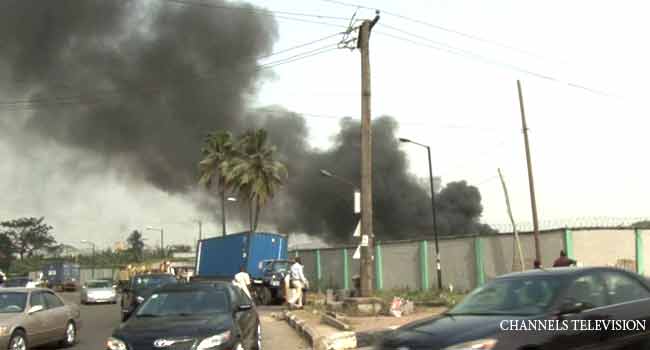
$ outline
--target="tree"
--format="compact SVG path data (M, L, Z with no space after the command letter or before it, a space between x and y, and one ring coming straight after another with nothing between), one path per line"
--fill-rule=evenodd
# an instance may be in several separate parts
M11 239L7 234L0 233L0 269L7 270L11 264L14 258L15 248Z
M22 260L26 253L30 258L37 251L49 248L57 242L50 233L53 227L44 223L44 218L27 217L8 221L1 222L0 225L3 229L3 233L10 238L14 247Z
M643 220L645 221L641 221L631 224L632 228L643 229L650 229L650 220Z
M226 173L229 169L228 166L237 153L233 141L232 133L225 131L215 131L207 136L204 141L204 146L202 149L203 158L199 163L199 168L200 178L199 183L209 188L215 183L217 183L221 198L223 235L226 235L225 218L225 194L227 189L225 179Z
M134 254L136 261L140 261L143 255L144 245L144 240L142 239L142 235L139 231L135 230L127 237L127 242L129 246L129 250Z
M285 165L274 159L276 147L268 144L268 133L263 129L249 131L242 135L237 143L237 155L222 165L226 185L236 189L249 201L250 225L250 231L254 232L257 228L261 209L275 194L287 176L287 169Z

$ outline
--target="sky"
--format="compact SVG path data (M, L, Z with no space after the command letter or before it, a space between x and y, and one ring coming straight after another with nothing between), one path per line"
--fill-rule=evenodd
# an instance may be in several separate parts
M650 5L637 1L446 1L362 1L354 3L383 10L370 39L373 118L388 114L400 121L400 136L432 146L433 173L445 182L465 180L479 188L483 198L483 222L501 226L508 222L502 188L497 176L497 168L503 169L516 221L524 226L532 220L516 80L521 80L528 125L539 216L544 225L565 226L581 218L635 218L648 216L646 198L650 198L650 188L644 182L649 166L644 158L648 143L645 129L650 112L643 97L650 74L650 52L644 44L650 25L644 17ZM59 186L67 181L58 178L57 165L72 162L81 167L95 167L94 161L54 143L38 153L27 155L0 139L0 158L14 160L0 163L0 172L5 180L0 186L6 203L0 207L0 216L45 215L55 227L58 240L72 245L85 238L107 247L131 230L149 226L164 227L169 243L192 242L198 229L197 216L187 198L174 196L144 184L135 187L118 173L107 173L100 179L81 179L74 188ZM260 83L252 104L260 106L279 105L306 116L311 146L327 149L342 116L360 117L360 59L358 50L338 49L272 68L272 79ZM287 11L345 18L341 19L304 17L327 25L278 18L279 38L274 46L275 52L344 31L356 8L329 1L254 0L249 2L273 11ZM412 145L404 145L412 172L422 178L429 176L425 150ZM342 36L336 36L297 51L304 52L338 42ZM204 222L204 236L217 235L221 223ZM372 19L375 14L372 9L358 9L355 19ZM158 232L144 231L150 245L158 244ZM270 62L297 54L292 51L265 61ZM43 196L26 196L37 187ZM229 223L234 231L245 228L239 223ZM40 174L43 182L24 174Z
M605 222L604 217L634 218L648 216L645 201L650 192L644 181L649 163L642 161L648 145L645 128L649 114L642 95L650 72L647 64L650 53L641 43L650 26L642 14L647 12L648 3L629 1L613 2L595 1L408 1L362 1L352 3L384 11L373 31L370 42L373 116L390 115L398 119L402 136L432 146L433 172L445 182L463 179L479 187L483 198L485 223L503 224L508 222L503 192L496 168L501 168L506 180L516 221L525 225L532 220L524 147L516 81L521 80L530 141L539 218L546 225L567 223L583 217ZM259 96L259 104L278 103L298 112L329 116L346 115L358 117L360 113L360 60L358 51L337 50L275 68L276 80L265 85ZM260 0L253 3L278 11L294 11L332 16L351 17L356 8L329 1L288 1ZM276 47L288 47L335 32L336 28L316 24L294 23L280 20L280 39ZM308 117L313 144L325 148L337 126L335 119ZM428 174L426 152L421 148L405 145L413 172L425 178ZM356 18L373 19L373 9L360 9ZM420 45L393 37L409 38ZM430 47L445 47L447 51Z

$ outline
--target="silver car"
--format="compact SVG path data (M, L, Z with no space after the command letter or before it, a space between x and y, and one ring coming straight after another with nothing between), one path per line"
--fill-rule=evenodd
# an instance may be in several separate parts
M73 346L77 341L77 337L81 324L79 307L74 304L67 304L62 299L49 289L33 288L2 288L0 292L0 349L23 350L36 346L58 342L64 346Z
M110 303L115 304L117 301L117 294L116 289L110 281L104 280L91 280L86 283L82 286L81 295L81 304L96 303Z

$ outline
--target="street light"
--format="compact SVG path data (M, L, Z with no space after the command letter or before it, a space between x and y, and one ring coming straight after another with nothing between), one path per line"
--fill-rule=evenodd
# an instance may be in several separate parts
M426 148L427 150L429 166L430 182L431 197L432 213L433 229L435 242L436 258L436 262L438 285L438 289L442 291L442 278L439 247L436 215L435 196L433 177L430 147L426 145L404 138L399 138L399 142L414 144Z
M320 172L322 176L329 177L335 179L339 181L347 184L351 186L356 190L359 187L350 181L344 178L332 173L331 172L324 169L320 169Z
M95 243L87 240L81 240L81 243L88 244L92 246L92 277L94 280L95 276L95 267L96 263L95 256Z
M151 226L146 227L146 230L157 231L159 231L161 236L161 240L160 243L161 253L163 258L165 257L164 244L164 237L163 228L155 228Z

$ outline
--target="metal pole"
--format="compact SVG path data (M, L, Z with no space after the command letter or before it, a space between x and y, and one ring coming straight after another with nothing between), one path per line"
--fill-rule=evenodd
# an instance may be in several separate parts
M520 81L517 79L517 84L520 107L525 146L525 150L527 162L530 195L533 220L533 229L535 245L536 259L541 266L542 262L541 257L541 253L539 237L539 231L537 210L533 177L531 154L530 153L528 135L528 130L526 122L522 90Z
M91 272L93 280L95 277L95 272L96 260L95 245L96 244L92 243L92 253L93 257L92 259L93 263L92 272Z
M425 146L427 150L428 156L430 179L431 197L432 213L433 229L435 242L436 260L436 264L438 285L438 289L442 291L442 277L440 256L438 235L437 224L435 199L434 180L432 170L431 152L429 146Z
M225 205L226 207L225 191L223 190L221 191L222 199L222 236L225 236L226 234L226 222Z
M163 259L165 258L164 241L164 237L163 230L161 227L160 231L161 235L161 252Z

